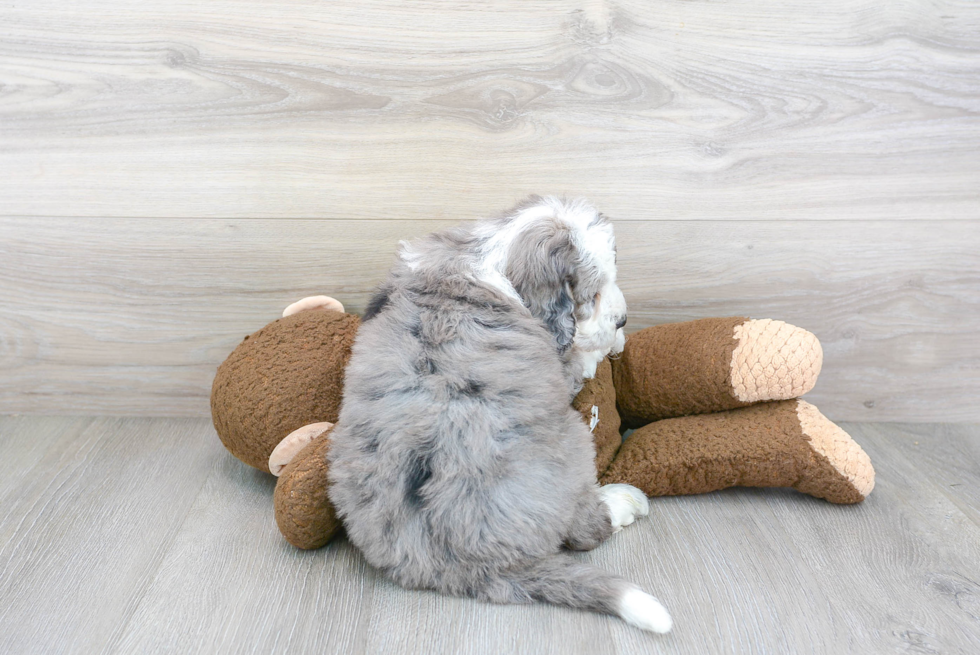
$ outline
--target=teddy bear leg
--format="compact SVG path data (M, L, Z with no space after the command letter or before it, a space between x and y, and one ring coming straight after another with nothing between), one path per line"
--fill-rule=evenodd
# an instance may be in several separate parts
M634 432L627 440L602 478L602 483L626 483L635 485L651 496L695 494L736 486L792 487L807 494L840 504L860 503L874 487L874 471L868 456L843 430L824 417L815 407L799 399L763 403L724 412L668 419L650 424Z
M269 469L272 474L278 477L287 464L289 464L302 449L313 440L332 428L334 424L330 422L320 422L304 426L295 430L285 437L274 449L269 458Z
M804 394L814 386L822 365L822 350L816 337L808 331L780 321L732 317L708 319L649 327L630 336L621 357L613 361L613 371L619 410L625 426L635 427L666 418L723 411L761 401L792 399Z
M822 367L823 355L819 340L808 331L781 321L769 319L747 320L734 328L734 336L737 342L731 356L729 376L733 393L739 401L749 403L797 398L813 388Z

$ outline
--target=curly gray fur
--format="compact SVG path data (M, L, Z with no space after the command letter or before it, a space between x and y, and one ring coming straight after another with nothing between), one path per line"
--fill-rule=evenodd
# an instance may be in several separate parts
M345 396L330 448L330 497L351 539L370 563L407 588L425 588L502 603L540 601L617 614L624 592L635 588L624 580L560 554L562 547L592 549L614 532L609 509L598 491L592 435L570 403L582 382L572 346L576 322L588 317L603 280L602 270L591 264L571 226L553 216L531 221L509 247L503 269L518 298L476 274L487 255L487 236L505 228L520 210L543 201L535 198L501 219L437 232L405 246L400 259L368 307L346 373Z

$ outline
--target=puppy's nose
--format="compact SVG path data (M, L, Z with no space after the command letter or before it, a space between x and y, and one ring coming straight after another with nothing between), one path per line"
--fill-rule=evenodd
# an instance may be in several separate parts
M627 316L624 315L617 323L616 326L617 330L622 328L626 325L627 321Z

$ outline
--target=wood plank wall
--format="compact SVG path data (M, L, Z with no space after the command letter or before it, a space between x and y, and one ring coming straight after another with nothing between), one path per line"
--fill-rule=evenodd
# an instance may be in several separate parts
M694 3L685 1L333 2L254 0L203 2L35 1L0 7L0 412L205 416L213 369L240 340L304 294L329 292L357 312L390 261L396 241L503 209L530 192L588 196L617 222L622 286L631 305L630 328L728 313L785 319L813 330L823 341L827 360L812 401L837 420L980 421L980 100L980 5L971 2L777 1Z

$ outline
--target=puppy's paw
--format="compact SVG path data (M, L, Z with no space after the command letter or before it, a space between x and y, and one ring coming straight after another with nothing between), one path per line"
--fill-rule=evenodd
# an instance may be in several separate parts
M636 588L630 588L622 596L617 609L619 615L625 622L645 630L663 634L669 632L672 627L672 620L666 608L654 597Z
M599 491L600 497L608 505L614 532L618 532L624 526L632 524L637 516L646 516L649 512L649 501L642 491L630 485L624 484L609 484L601 487Z

